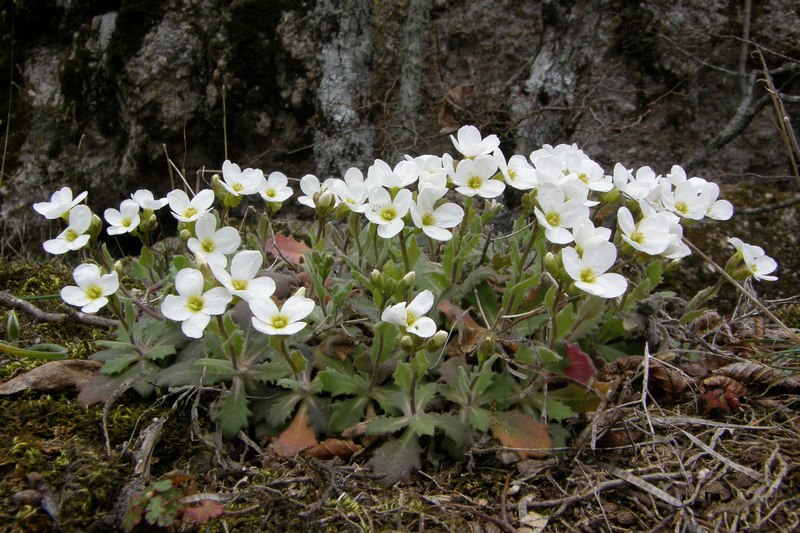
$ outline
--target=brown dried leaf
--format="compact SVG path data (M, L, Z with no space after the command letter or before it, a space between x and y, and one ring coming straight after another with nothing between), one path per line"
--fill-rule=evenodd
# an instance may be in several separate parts
M311 249L304 243L296 240L291 237L275 234L272 238L268 239L264 246L264 250L277 259L283 259L295 266L305 262L305 253L311 253Z
M690 376L679 369L665 364L657 359L650 358L649 372L650 378L648 385L654 393L657 389L675 400L682 394L690 390L694 383ZM643 356L632 356L615 360L604 367L597 373L597 380L607 382L619 381L625 378L630 378L641 371Z
M347 459L362 451L364 447L351 441L342 440L333 438L329 438L315 446L309 448L304 451L304 455L310 456L320 459L329 459L336 457Z
M309 423L306 404L301 404L292 422L279 436L276 440L271 443L271 448L279 455L283 457L291 457L306 449L310 448L318 444L313 430Z
M91 379L102 365L99 361L67 359L49 362L30 371L12 378L0 384L0 395L9 395L30 389L41 392L59 392L76 387Z
M800 389L800 380L789 375L784 371L753 361L746 361L728 365L721 368L717 371L717 375L730 377L744 384L752 384L783 389L788 389L794 391Z
M359 344L357 340L351 336L343 332L339 332L331 336L327 337L321 342L319 347L322 353L329 356L343 361L349 358Z
M472 353L487 337L489 332L488 329L481 326L464 310L448 301L444 300L438 304L437 309L443 313L453 325L457 327L459 334L457 344L452 350L448 349L448 355L452 356L461 353Z
M537 421L532 417L519 411L494 413L491 425L492 435L501 442L503 446L513 449L522 460L531 457L543 457L548 455L547 451L552 448L552 442L547 430L547 426Z
M720 417L730 413L732 405L730 405L725 395L725 391L721 389L716 389L707 392L702 395L698 401L699 409L702 414L714 417Z
M746 387L743 384L736 380L727 376L717 375L715 376L711 376L703 380L700 385L701 392L704 392L715 389L721 389L727 393L731 394L737 397L746 396L748 391Z

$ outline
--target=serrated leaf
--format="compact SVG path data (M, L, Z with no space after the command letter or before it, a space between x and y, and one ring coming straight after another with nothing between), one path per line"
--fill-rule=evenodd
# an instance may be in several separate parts
M176 350L175 346L169 345L159 345L161 346L156 346L149 349L145 352L145 356L150 360L157 361L167 357L176 353Z
M412 416L409 422L410 429L418 436L433 436L436 425L436 419L429 414L420 412Z
M225 436L229 438L234 437L241 430L247 427L250 413L244 385L241 379L234 377L229 393L221 402L217 413L216 420Z
M429 415L434 419L435 427L440 430L449 438L453 441L458 448L463 448L467 443L469 439L469 430L463 422L458 417L441 413L433 413Z
M233 368L229 360L216 359L210 358L203 358L198 360L197 360L195 364L201 367L206 368L207 372L223 379L231 378L236 372Z
M362 421L364 417L366 407L371 399L362 395L358 397L344 400L333 403L331 410L331 415L329 425L330 432L339 433L348 428Z
M265 362L249 366L246 370L246 376L262 383L273 382L277 382L292 375L292 371L288 364L283 361L265 361Z
M552 447L552 442L548 433L546 425L539 422L529 415L518 411L494 413L491 425L492 435L501 442L503 446L514 449L522 460L532 456L537 457L545 456Z
M139 360L140 356L135 353L131 354L127 354L121 355L108 359L103 365L100 370L101 374L110 375L116 374L125 370L133 363Z
M465 409L468 421L471 427L480 432L486 432L489 428L491 421L491 411L472 405Z
M348 375L331 368L329 368L317 374L322 383L323 389L335 396L342 395L358 394L362 391L355 381L352 375Z
M366 428L366 434L370 435L377 434L388 434L393 433L408 426L410 422L410 417L406 416L402 416L398 417L382 417L376 418L369 422Z
M368 464L374 472L384 476L381 480L382 484L388 487L393 485L399 481L407 479L410 474L421 467L421 450L417 438L411 431L407 430L400 438L386 442L376 450Z

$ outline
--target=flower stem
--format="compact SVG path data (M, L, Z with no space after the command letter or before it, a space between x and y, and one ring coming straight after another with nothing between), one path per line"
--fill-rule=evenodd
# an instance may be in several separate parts
M382 354L384 346L384 335L380 330L376 329L376 335L378 338L378 349L373 360L373 365L369 387L367 392L372 392L372 391L378 383L378 377Z

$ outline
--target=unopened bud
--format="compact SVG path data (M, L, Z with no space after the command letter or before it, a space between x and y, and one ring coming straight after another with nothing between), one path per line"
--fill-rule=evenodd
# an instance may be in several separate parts
M601 200L606 203L613 204L618 203L621 198L621 192L615 186L611 191L601 194Z
M400 340L400 345L403 350L412 354L414 350L414 341L410 335L403 335Z
M179 234L181 239L185 242L189 240L192 236L192 233L187 229L185 228L180 230Z
M478 351L479 355L484 357L491 356L494 352L496 345L496 341L494 336L490 333L482 343L479 347Z
M559 279L561 269L559 259L551 252L547 252L544 259L544 265L547 272L551 274L555 279Z
M330 211L334 204L335 199L332 192L328 190L323 190L320 194L316 202L316 211L319 216L323 216L327 215Z
M122 275L123 274L123 270L124 268L122 263L119 259L113 264L113 269L118 275Z
M88 233L92 239L96 239L102 231L103 223L99 216L95 214L92 214L92 219L89 228Z
M401 280L401 284L405 287L413 287L416 279L416 275L414 271L411 271L406 274Z
M15 343L19 340L20 334L20 327L17 314L15 310L11 310L8 316L7 323L7 335L8 339Z
M370 275L370 280L374 285L378 285L381 279L381 272L374 268Z
M444 347L447 341L449 335L447 331L439 330L427 341L426 346L427 350L431 351L431 352L440 350Z

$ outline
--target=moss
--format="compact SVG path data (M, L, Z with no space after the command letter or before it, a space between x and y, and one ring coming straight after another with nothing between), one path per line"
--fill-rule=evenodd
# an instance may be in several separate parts
M162 17L167 4L161 0L122 0L116 20L116 24L107 49L107 64L112 74L122 74L127 60L138 52L146 35L158 22Z

